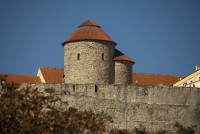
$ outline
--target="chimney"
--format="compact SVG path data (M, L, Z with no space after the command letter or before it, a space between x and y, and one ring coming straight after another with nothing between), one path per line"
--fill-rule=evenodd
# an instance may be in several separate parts
M200 70L200 66L198 65L195 66L195 71L196 71Z

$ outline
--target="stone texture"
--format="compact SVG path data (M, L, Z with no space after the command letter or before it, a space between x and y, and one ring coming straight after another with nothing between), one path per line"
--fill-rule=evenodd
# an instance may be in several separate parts
M132 63L128 61L115 61L115 84L131 84L132 82Z
M168 131L173 134L175 130L174 125L175 122L178 122L183 125L188 126L193 125L197 125L197 133L200 133L200 88L182 88L162 86L143 86L121 85L110 85L80 84L41 84L37 85L31 84L33 85L22 85L19 89L29 89L29 90L37 88L43 93L47 88L55 89L54 94L62 99L62 104L57 105L57 107L66 110L69 106L75 107L81 110L91 110L95 112L100 112L104 111L113 117L114 123L109 127L116 127L124 129L133 129L136 127L138 128L142 126L148 130L154 132L163 129Z
M90 83L101 84L113 84L114 82L114 63L113 59L115 43L104 41L92 41L87 40L89 41L79 41L67 43L64 46L64 67L65 79L65 83L84 84Z

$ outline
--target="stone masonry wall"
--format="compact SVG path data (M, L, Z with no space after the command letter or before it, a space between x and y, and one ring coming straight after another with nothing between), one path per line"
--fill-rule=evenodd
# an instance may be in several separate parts
M131 84L132 82L132 63L127 61L115 61L115 84Z
M114 82L114 64L113 59L115 43L104 41L77 41L75 42L68 43L64 45L64 63L65 83L88 84L86 83L106 84L113 84Z
M37 85L31 84L33 85L22 85L19 89L23 89L28 87L33 89L37 88L42 91L47 88L51 88L55 89L55 95L60 97L63 103L68 102L69 105L58 104L56 107L66 109L71 106L77 108L81 110L92 110L95 112L100 112L104 111L113 117L114 123L109 127L117 127L127 129L134 129L135 127L139 128L141 125L147 129L148 131L167 130L174 134L174 123L178 122L183 125L187 126L192 125L197 125L197 133L200 133L200 88L180 88L176 87L156 86L155 87L151 86L146 87L146 86L119 85L103 85L87 84L83 85L79 84L74 85L72 84L41 84Z

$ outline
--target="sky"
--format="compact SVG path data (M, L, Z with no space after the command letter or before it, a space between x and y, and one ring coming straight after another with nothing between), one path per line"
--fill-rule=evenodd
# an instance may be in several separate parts
M52 67L63 68L64 64L64 51L61 43L66 40L73 31L83 22L88 19L94 20L118 45L115 47L137 63L133 67L133 72L156 74L165 74L185 76L195 71L195 65L200 64L200 60L199 56L200 52L200 0L0 0L0 70L0 74L11 74L32 75L36 75L39 67Z

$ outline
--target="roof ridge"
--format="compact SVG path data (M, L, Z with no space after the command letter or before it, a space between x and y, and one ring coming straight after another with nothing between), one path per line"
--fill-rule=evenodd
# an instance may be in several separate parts
M9 75L22 76L35 77L35 76L38 77L40 76L34 75L29 75L21 74L23 75L19 74L0 74L1 75Z
M65 69L63 68L51 67L41 67L39 68L51 69Z

